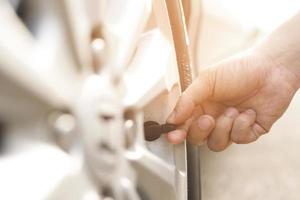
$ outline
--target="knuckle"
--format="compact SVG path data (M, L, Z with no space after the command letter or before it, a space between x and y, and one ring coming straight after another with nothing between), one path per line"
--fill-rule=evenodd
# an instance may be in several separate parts
M251 120L245 115L241 114L234 122L234 125L237 129L242 130L247 128L247 127L251 126Z
M242 114L235 120L238 120L236 121L242 125L244 125L248 124L249 120L248 116L247 116L243 114Z
M234 143L239 144L243 144L247 143L245 140L244 136L243 138L241 134L232 134L231 137L231 139Z

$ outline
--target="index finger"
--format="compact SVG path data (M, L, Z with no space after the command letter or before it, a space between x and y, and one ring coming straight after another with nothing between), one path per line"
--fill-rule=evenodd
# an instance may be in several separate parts
M207 78L208 77L208 73L207 73L202 76L197 78L182 94L177 103L173 111L167 120L167 122L175 124L181 124L191 117L192 114L195 107L205 100L210 94L210 86L209 82Z

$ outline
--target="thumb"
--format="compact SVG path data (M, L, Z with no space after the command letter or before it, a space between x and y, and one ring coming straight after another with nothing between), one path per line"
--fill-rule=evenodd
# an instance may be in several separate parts
M198 105L208 98L212 93L213 91L215 80L215 70L208 69L204 71L203 71L195 81L183 92L178 101L173 111L167 120L168 123L181 124L191 117L192 114L197 105Z

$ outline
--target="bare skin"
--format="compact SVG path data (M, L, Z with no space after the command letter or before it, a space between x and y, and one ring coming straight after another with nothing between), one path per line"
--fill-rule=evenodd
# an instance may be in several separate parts
M167 137L170 142L176 144L180 143L187 137L192 144L202 144L206 141L209 148L214 151L219 151L223 150L233 142L240 144L249 143L255 141L262 135L270 131L273 124L281 117L288 107L295 93L300 86L300 29L295 25L300 23L300 14L298 14L276 30L259 45L241 54L223 61L214 66L202 71L199 76L193 83L181 96L173 112L168 119L168 123L173 123L181 125L179 129L172 132L168 133Z

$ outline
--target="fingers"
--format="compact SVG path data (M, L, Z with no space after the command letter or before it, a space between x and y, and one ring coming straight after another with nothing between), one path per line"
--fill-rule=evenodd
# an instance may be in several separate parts
M229 108L216 120L216 125L212 132L209 136L207 143L208 147L213 151L217 151L216 152L224 150L225 148L229 146L230 142L231 142L230 135L234 121L239 115L239 113L237 109L233 108Z
M180 124L187 120L187 119L191 117L193 111L197 105L204 100L207 99L211 92L211 82L208 77L212 76L212 72L211 74L207 69L207 72L203 74L192 83L181 96L177 103L177 104L173 111L167 120L169 123Z
M187 120L184 125L182 125L177 129L166 134L166 137L169 142L173 144L179 144L183 142L186 138L187 136L187 132L188 128L191 124L192 122L192 118L188 120Z
M269 132L265 130L262 126L257 123L255 123L252 128L253 133L257 136L258 139L261 135L268 133L266 132Z
M189 142L195 145L200 145L204 143L208 136L215 126L215 122L214 118L209 115L203 115L193 122L189 129L188 138Z
M184 141L186 137L187 133L185 129L177 129L173 131L168 133L166 136L168 141L172 144L178 144Z
M244 144L252 142L257 140L259 136L265 133L265 131L261 126L256 123L255 124L256 118L256 112L251 109L249 109L239 115L235 120L233 124L231 135L231 140L236 143L239 144Z
M228 108L224 113L215 120L212 116L208 115L201 115L198 119L193 121L193 118L191 118L183 125L176 130L171 132L167 134L167 138L171 143L176 144L181 143L187 137L191 144L197 145L202 145L207 139L207 144L209 148L213 151L222 151L230 145L231 141L239 144L243 144L253 142L257 140L260 136L266 133L266 130L256 122L256 112L251 109L249 109L239 114L239 111L235 108ZM187 130L190 132L187 134Z

